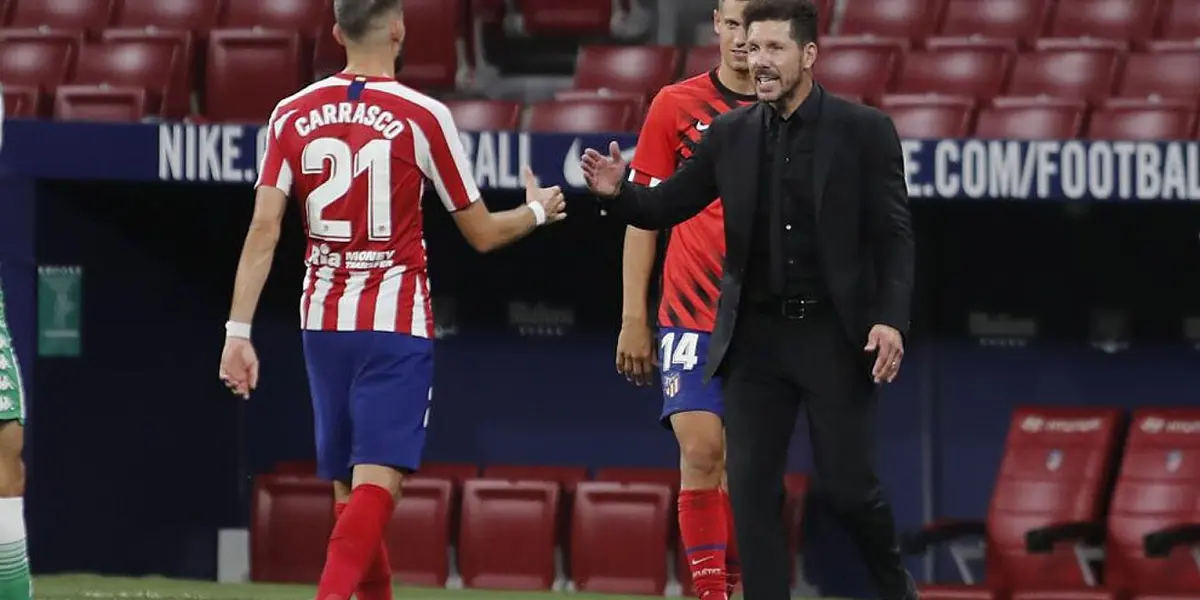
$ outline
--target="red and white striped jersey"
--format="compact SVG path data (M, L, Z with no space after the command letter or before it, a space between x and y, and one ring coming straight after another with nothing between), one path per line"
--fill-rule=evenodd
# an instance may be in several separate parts
M278 103L270 118L268 140L256 185L276 187L301 202L308 242L305 275L300 307L301 327L308 330L375 330L432 338L433 326L421 208L425 181L431 181L449 212L466 208L480 196L449 109L441 103L389 78L338 74L315 83Z

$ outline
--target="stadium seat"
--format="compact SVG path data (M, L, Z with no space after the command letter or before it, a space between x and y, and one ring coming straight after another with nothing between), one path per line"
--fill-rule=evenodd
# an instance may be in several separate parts
M474 99L462 99L460 100L446 100L446 104L450 109L456 124L461 131L477 131L516 130L520 127L521 106L519 102L500 100Z
M1127 57L1124 72L1117 88L1117 95L1127 97L1141 97L1156 96L1194 101L1200 100L1200 46L1192 42L1159 42L1150 44L1148 52L1131 54Z
M987 139L1020 139L1024 140L1069 139L1080 135L1087 106L1083 101L1040 97L1001 97L993 100L990 105L981 108L977 116L974 136Z
M948 544L956 557L963 585L926 585L921 591L922 598L937 600L977 600L1006 597L1015 589L1060 589L1081 587L1095 583L1095 576L1076 553L1081 547L1094 547L1103 541L1103 512L1110 489L1124 416L1119 410L1106 408L1026 407L1014 410L986 522L953 520L931 523L915 534L904 537L904 550L917 554ZM968 538L985 540L985 582L976 586L962 549L954 545ZM1071 533L1084 533L1079 546L1070 541L1055 543Z
M638 483L630 484L591 481L580 483L577 490L572 522L571 551L572 578L578 591L592 593L613 593L635 595L662 595L668 579L666 558L670 539L673 490L663 483Z
M577 89L597 90L602 89L629 92L639 92L651 97L664 86L672 82L678 69L681 56L680 50L673 46L584 46L579 50L572 88Z
M846 4L838 33L842 35L861 35L868 34L883 37L897 37L915 40L923 40L933 32L937 24L942 3L941 0L852 0Z
M949 0L946 5L940 34L946 36L978 36L1018 40L1024 43L1037 38L1043 30L1050 14L1052 3L1048 0Z
M124 86L114 87L107 85L64 85L58 87L55 94L53 117L59 120L137 122L149 114L150 96L145 88Z
M688 50L684 63L684 68L681 79L686 79L709 71L718 66L721 61L720 47L716 45L695 46Z
M11 14L9 26L16 28L46 28L78 31L102 29L108 25L112 17L116 0L16 0Z
M115 26L127 28L143 28L152 27L160 30L177 31L205 32L216 27L220 14L221 3L208 0L122 0L114 22Z
M298 34L292 32L257 30L215 30L210 33L207 56L207 85L205 91L205 115L214 121L265 123L277 102L299 91L303 84L299 57L300 41Z
M405 0L404 7L406 26L406 36L402 69L399 74L400 81L407 85L423 90L453 90L461 72L466 72L466 58L460 51L463 32L461 18L464 0Z
M1197 112L1195 102L1136 99L1109 99L1094 110L1089 121L1087 136L1092 139L1153 141L1160 140L1189 140L1196 128Z
M478 466L473 464L459 463L424 463L413 477L429 477L449 479L459 487L468 479L472 479L479 476L480 470Z
M81 50L71 82L78 85L104 85L143 88L146 92L146 109L153 114L163 114L164 107L171 106L170 117L181 118L188 113L189 100L186 95L177 97L183 90L178 90L179 72L186 70L185 47L179 44L145 42L141 41L111 41L102 43L85 45Z
M502 479L513 481L550 481L558 483L566 493L573 493L579 483L587 479L587 468L580 466L537 466L515 465L492 465L484 468L483 473L483 478Z
M103 44L130 45L134 47L155 48L175 56L177 63L172 69L172 78L166 90L161 90L161 115L168 118L182 118L191 112L191 104L193 64L192 36L184 31L169 31L122 28L124 29L107 29L101 32L100 40ZM81 56L80 63L89 62L87 58ZM79 69L76 68L76 81L79 76Z
M524 33L536 36L607 36L610 32L610 25L613 15L613 0L573 0L566 2L559 0L517 0L516 5L521 14Z
M1064 38L1087 37L1139 44L1153 36L1161 4L1160 0L1058 0L1056 9L1046 32L1046 36Z
M677 492L680 486L680 472L676 469L629 467L621 468L609 468L598 468L594 474L593 479L597 481L628 483L662 483L667 485Z
M302 583L315 583L319 578L325 560L326 546L334 524L333 498L330 484L315 477L274 475L264 475L255 478L253 497L250 534L251 546L251 580L257 582Z
M639 116L636 104L628 100L599 98L592 100L560 101L546 101L530 104L527 130L535 132L606 133L629 132L635 130Z
M342 70L346 64L345 49L337 42L333 35L334 18L332 10L324 11L324 17L316 32L314 44L313 61L314 80L321 79Z
M554 482L515 482L475 478L464 483L460 542L458 548L459 566L464 586L474 588L521 590L550 590L555 580L554 546L560 488Z
M404 481L401 498L397 503L388 527L387 538L391 568L397 579L404 584L434 587L444 587L449 576L449 553L451 529L451 503L454 496L453 482L445 479L429 478L411 478Z
M1175 40L1191 40L1200 39L1200 0L1170 0L1163 11L1159 29L1159 38Z
M822 53L818 58L814 69L816 78L824 87L835 94L859 96L869 102L886 92L893 77L899 70L905 44L898 40L869 37L843 37L827 36L821 44Z
M1095 40L1040 39L1035 42L1034 51L1021 54L1017 57L1006 93L1012 96L1030 96L1041 95L1093 102L1102 100L1110 94L1115 84L1122 50L1120 43Z
M0 31L0 82L15 88L33 88L38 92L28 99L39 103L33 107L33 114L43 114L49 109L40 102L54 93L55 88L66 80L81 43L81 36L74 32L6 29Z
M644 115L648 104L648 100L645 94L637 92L625 92L606 90L588 90L567 89L555 91L554 100L568 102L580 100L609 99L615 99L627 101L633 105L636 117L638 121Z
M1200 540L1200 509L1194 500L1200 496L1200 409L1143 409L1135 412L1126 442L1124 456L1113 494L1108 518L1104 562L1104 585L1100 587L1081 587L1074 589L1021 589L1014 593L1013 600L1099 600L1129 598L1194 598L1200 595L1200 564L1194 558L1194 544ZM1182 524L1192 524L1193 537L1182 544L1172 543L1171 537L1184 538L1179 533L1190 529ZM1075 537L1065 533L1058 537L1062 544L1077 541Z
M1011 41L963 38L933 38L927 41L925 50L908 53L904 58L903 67L894 92L907 94L930 93L949 95L969 96L985 102L1001 93L1015 54L1015 45Z
M5 113L7 118L33 118L39 116L41 104L41 93L37 86L21 86L4 84L2 88Z
M960 96L926 95L887 95L880 100L879 107L891 116L901 138L923 139L944 138L961 138L970 136L975 103L972 98Z
M330 5L322 0L279 0L247 2L235 0L226 4L226 8L220 22L221 28L238 29L258 28L277 30L296 31L306 38L314 38L317 28L323 20L325 11L330 9Z

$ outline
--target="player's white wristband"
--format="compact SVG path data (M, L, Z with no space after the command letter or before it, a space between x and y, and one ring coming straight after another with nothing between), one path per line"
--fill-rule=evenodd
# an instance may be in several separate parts
M227 321L225 325L226 335L228 337L250 339L251 335L251 326L249 323L245 323L232 321Z
M526 204L532 211L535 218L536 227L546 224L547 217L544 206L538 202L534 202Z

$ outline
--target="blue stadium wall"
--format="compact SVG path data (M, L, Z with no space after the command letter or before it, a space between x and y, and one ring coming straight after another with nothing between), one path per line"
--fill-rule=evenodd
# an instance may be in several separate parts
M232 400L215 378L232 277L253 198L248 186L31 182L0 176L0 262L15 334L34 389L28 440L31 549L38 572L86 571L202 577L215 575L215 528L245 525L250 477L283 459L312 456L311 423L296 318L303 242L293 213L255 328L263 366L263 383L248 403ZM1085 213L1059 204L991 202L952 203L929 200L915 206L920 254L917 326L902 378L885 391L878 414L879 465L903 530L916 527L928 516L981 517L985 514L1011 410L1019 404L1144 406L1195 403L1195 350L1178 339L1179 318L1200 299L1194 279L1197 206L1160 204L1091 206ZM614 373L612 353L619 313L620 227L601 219L586 198L571 198L572 219L521 244L486 257L470 253L442 210L426 205L435 296L456 298L457 333L440 342L427 460L486 463L674 466L674 440L655 424L660 402L654 390L633 390ZM78 264L84 267L83 357L34 359L36 264ZM1024 347L984 347L966 335L967 312L974 309L1033 316L1043 325L1038 339ZM1125 352L1110 355L1087 347L1088 307L1107 305L1135 308L1137 341ZM573 309L575 320L564 336L522 335L508 321L511 300ZM803 422L792 451L795 469L808 466ZM486 194L495 207L520 201L511 191Z

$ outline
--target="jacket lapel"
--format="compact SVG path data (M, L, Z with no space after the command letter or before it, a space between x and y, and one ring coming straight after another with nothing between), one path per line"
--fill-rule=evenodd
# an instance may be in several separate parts
M748 111L746 126L737 130L730 148L731 156L738 156L743 158L734 162L739 170L745 170L732 179L739 186L735 193L729 193L727 197L739 199L733 206L727 203L723 207L734 231L739 232L744 240L748 240L751 235L754 211L758 200L759 166L762 159L761 144L762 131L764 126L764 111L762 105L758 103L752 111Z
M813 162L813 198L816 214L819 219L823 203L823 194L828 175L830 170L838 141L835 122L840 115L837 109L837 103L831 98L831 94L826 91L823 96L817 124Z

